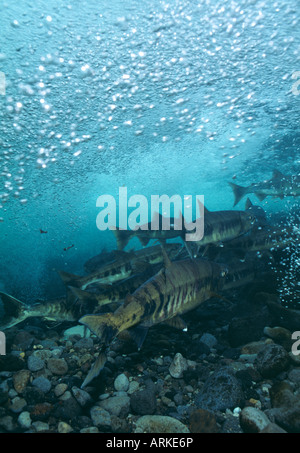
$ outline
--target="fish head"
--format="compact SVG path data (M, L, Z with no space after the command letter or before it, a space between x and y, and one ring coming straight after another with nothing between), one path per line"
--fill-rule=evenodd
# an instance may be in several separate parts
M256 221L256 218L253 212L245 211L240 211L241 229L244 232L248 231L252 228Z
M226 278L228 274L228 267L224 264L215 263L211 263L212 265L212 276L213 286L215 290L221 290L226 282Z

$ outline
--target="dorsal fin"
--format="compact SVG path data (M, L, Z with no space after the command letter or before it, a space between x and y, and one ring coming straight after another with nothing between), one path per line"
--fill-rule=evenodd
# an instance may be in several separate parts
M167 268L170 267L172 263L165 250L164 246L161 243L161 247L163 256L164 265L166 269Z
M204 214L206 214L210 212L198 198L197 200L199 208L200 216L200 217L202 216L202 212L204 212Z

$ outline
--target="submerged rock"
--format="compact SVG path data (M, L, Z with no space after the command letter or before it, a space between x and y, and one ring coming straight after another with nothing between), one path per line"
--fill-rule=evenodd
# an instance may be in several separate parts
M241 412L239 416L241 426L244 432L249 433L259 433L270 424L270 421L266 415L260 410L254 407L249 406L244 408Z
M244 400L244 396L241 384L230 369L226 367L215 372L209 377L195 399L195 403L198 408L216 411L224 411L227 409L233 409L238 406L243 406Z
M178 420L172 417L167 416L153 415L145 415L137 420L136 424L135 433L162 433L160 434L169 433L189 433L189 428Z
M271 378L276 376L281 372L286 370L290 363L290 359L289 355L285 349L281 346L277 344L268 344L266 348L259 352L256 359L256 365L257 369L262 376L266 378Z

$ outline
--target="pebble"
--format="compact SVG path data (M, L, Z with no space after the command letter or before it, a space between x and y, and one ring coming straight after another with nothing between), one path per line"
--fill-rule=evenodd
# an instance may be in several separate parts
M45 364L44 360L32 354L28 358L27 365L29 370L33 372L39 371L40 370L44 368Z
M42 376L39 376L32 381L32 385L37 388L41 390L42 392L47 393L51 390L51 382L46 378Z
M111 417L109 412L103 408L99 406L93 406L90 411L90 415L94 425L99 428L105 430L105 429L109 429L111 425Z
M21 427L21 428L25 429L29 429L31 425L32 421L30 415L31 414L27 411L22 411L18 417L18 422Z
M67 363L64 359L56 358L50 358L47 363L47 366L48 368L53 374L58 375L63 375L67 373L68 371L68 367Z
M99 402L99 406L107 411L111 415L113 415L123 417L127 415L128 415L130 406L130 398L129 396L125 394L126 395L114 396Z
M87 427L89 428L84 428L80 430L80 433L99 433L99 431L97 427Z
M127 391L129 388L129 381L127 377L123 372L122 374L118 375L114 382L114 387L116 391L123 391L127 392Z
M243 409L240 414L240 424L244 432L249 433L259 433L270 424L270 420L261 410L254 407L248 406Z
M58 423L58 433L69 433L73 431L73 428L67 423L62 421Z
M13 384L15 389L17 393L22 393L26 387L29 381L30 377L31 374L29 370L25 370L25 369L16 372L13 377Z
M27 403L25 399L17 396L11 402L11 404L9 408L12 412L17 413L19 413L23 411L23 410L27 405Z
M75 398L80 405L81 406L83 407L90 403L92 400L91 396L84 390L81 389L77 387L73 386L72 388L72 392Z
M190 433L218 433L219 430L215 416L213 412L201 409L199 409L192 412L189 419Z
M188 369L187 361L182 355L181 353L177 353L174 357L174 358L169 368L169 371L170 375L174 378L180 378L183 376L183 372Z
M173 417L157 415L146 415L141 417L136 421L136 425L134 433L157 433L161 434L170 433L188 433L190 432L187 426L186 426L181 422Z
M49 424L41 421L36 421L32 423L32 425L35 429L37 432L48 431L49 429Z
M55 386L54 391L55 396L59 397L67 390L68 386L68 385L64 383L60 383Z
M196 397L195 403L198 408L216 411L225 411L227 408L232 410L236 407L242 407L244 402L244 394L239 380L234 375L229 367L224 367L217 371L216 371L207 379L202 388Z
M283 371L287 369L290 363L290 358L288 353L281 345L275 344L268 344L263 350L258 353L255 363L257 369L262 376L266 378L271 378L276 376Z

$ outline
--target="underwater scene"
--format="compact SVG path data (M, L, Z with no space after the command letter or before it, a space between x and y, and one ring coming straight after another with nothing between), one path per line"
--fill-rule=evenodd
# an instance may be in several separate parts
M146 2L135 0L35 0L0 0L0 433L98 433L109 437L106 446L141 448L139 433L161 434L159 443L154 436L147 446L196 446L196 433L300 433L300 151L299 114L300 110L299 9L298 0L150 0Z

